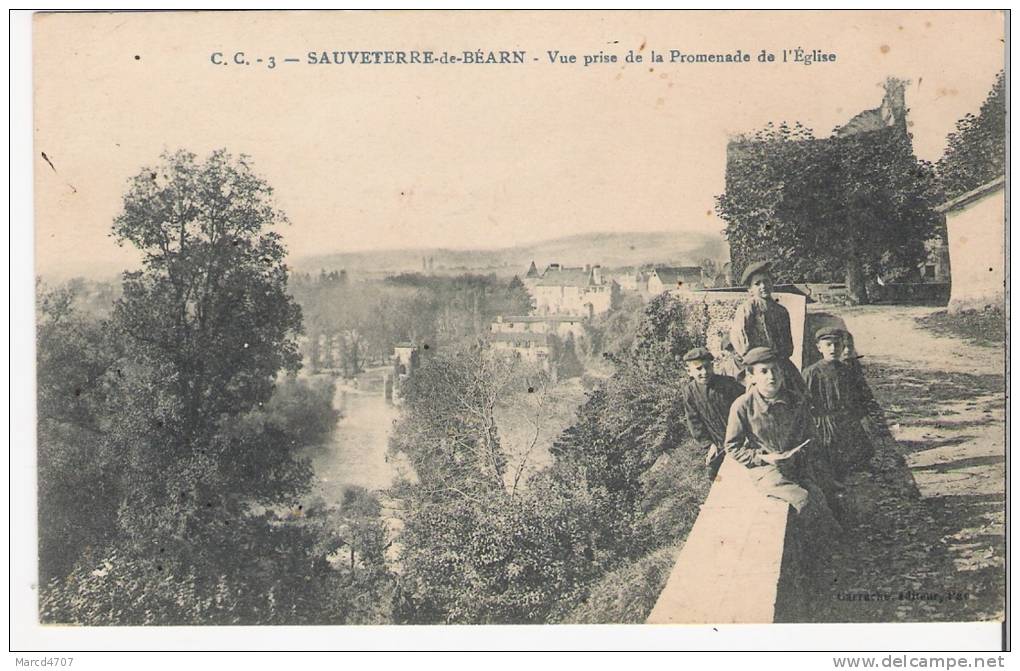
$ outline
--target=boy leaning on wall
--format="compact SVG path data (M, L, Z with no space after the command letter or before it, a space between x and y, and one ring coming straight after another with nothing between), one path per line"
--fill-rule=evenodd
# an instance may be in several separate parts
M713 481L725 456L724 443L730 406L744 391L743 385L732 378L715 372L713 355L705 348L690 349L682 358L689 378L680 393L687 426L692 438L705 449L705 462L709 479Z

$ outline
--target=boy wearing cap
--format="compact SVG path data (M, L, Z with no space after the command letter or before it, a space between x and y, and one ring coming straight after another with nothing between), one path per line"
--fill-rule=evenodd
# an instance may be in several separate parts
M785 384L782 360L777 353L767 347L753 347L744 355L744 362L750 386L733 404L729 413L724 443L727 454L746 467L756 485L764 494L787 502L799 512L804 510L809 501L808 482L810 478L803 450L813 440L813 425L807 404L801 395L791 392Z
M725 455L723 448L729 411L732 404L744 391L743 386L731 377L714 373L714 356L706 348L694 348L686 353L683 358L689 379L680 392L688 429L693 439L706 448L706 463L709 479L714 480Z
M742 274L741 281L748 291L748 299L738 307L731 323L730 338L736 354L743 359L751 349L761 347L771 349L777 356L785 375L788 390L803 391L800 372L790 359L794 351L789 312L772 298L773 286L770 261L762 261L748 265Z
M787 540L792 564L797 567L790 573L795 583L788 589L802 598L822 586L820 568L827 564L829 553L838 541L843 530L827 503L827 498L813 480L807 456L813 447L814 429L806 399L801 394L790 391L785 382L781 357L769 348L757 347L747 352L744 360L750 385L747 391L735 401L730 411L725 442L726 453L743 465L758 491L766 496L785 502L794 508L795 513L790 514ZM808 581L806 587L800 584L802 577ZM748 508L756 505L753 501L747 501ZM809 604L801 602L800 607L810 608Z
M875 450L861 422L867 413L868 403L852 371L841 360L844 348L844 331L833 327L826 327L818 330L815 335L816 346L823 358L805 370L803 375L811 407L819 449L814 452L818 457L820 470L827 470L835 480L841 481L852 471L867 463Z

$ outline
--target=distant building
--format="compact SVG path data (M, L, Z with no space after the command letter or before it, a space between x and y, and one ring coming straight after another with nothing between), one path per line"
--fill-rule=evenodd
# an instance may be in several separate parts
M403 394L403 388L412 374L418 369L420 362L418 347L412 343L403 342L395 344L392 360L392 372L386 374L384 380L384 399L400 405Z
M1005 203L1004 177L1000 177L935 208L946 216L949 257L952 265L951 291L949 305L950 311L1004 305L1005 272L1004 267Z
M541 274L538 270L534 261L532 260L529 268L522 279L523 284L532 296L533 298L535 294L534 286L540 278Z
M584 335L584 317L573 315L549 314L551 315L499 316L490 326L490 333L534 333L553 334L561 338L565 338L571 335L577 338Z
M492 332L489 337L494 351L512 353L529 362L540 365L548 370L550 353L549 334L542 332Z
M591 317L608 311L612 307L615 291L619 288L616 284L605 279L602 274L601 266L565 267L553 262L529 287L535 299L536 313L541 315L558 314Z
M607 281L611 281L616 283L621 291L632 292L642 292L647 290L647 274L635 267L625 267L623 268L618 268L611 272L604 272L603 274Z
M696 291L705 288L701 266L680 266L676 267L666 266L659 266L652 269L648 276L647 287L648 294L657 295L669 290Z
M835 137L845 137L861 133L867 133L893 127L906 135L907 129L907 109L905 103L905 81L891 78L885 82L885 94L879 107L863 111L852 118L845 124L835 129L834 133Z
M394 346L394 365L398 368L397 372L401 374L409 374L418 367L419 359L419 352L418 347L411 343L406 342L398 343Z

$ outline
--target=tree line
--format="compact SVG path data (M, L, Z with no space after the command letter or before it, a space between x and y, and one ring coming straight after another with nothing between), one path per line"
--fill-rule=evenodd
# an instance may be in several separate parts
M349 281L344 271L323 271L317 276L299 274L292 277L291 290L305 317L307 336L303 343L304 354L312 370L335 370L348 377L362 371L365 366L388 361L397 343L407 341L441 347L484 336L490 323L499 314L528 314L532 308L531 298L522 282L516 277L508 282L491 275L434 276L417 273L408 273L373 281L367 280Z

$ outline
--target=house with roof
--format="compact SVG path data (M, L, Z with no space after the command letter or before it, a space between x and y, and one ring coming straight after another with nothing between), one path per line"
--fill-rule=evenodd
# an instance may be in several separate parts
M648 294L657 295L671 290L690 291L704 290L705 285L701 266L657 266L652 269L648 276L647 285Z
M936 207L937 211L945 214L949 257L952 270L949 309L953 313L963 309L982 309L988 306L1003 307L1005 280L1005 177L1001 176Z
M528 362L542 366L548 370L549 366L550 347L549 334L542 332L518 332L493 332L489 334L489 341L493 349L498 352L513 354Z
M570 336L577 338L584 336L584 317L577 315L548 314L550 315L520 315L516 316L504 315L497 316L495 321L490 324L490 333L539 333L552 334L564 339Z
M553 262L529 287L535 299L535 312L540 315L566 315L590 317L606 312L611 308L618 287L615 283L605 278L599 265L579 267L567 267Z

